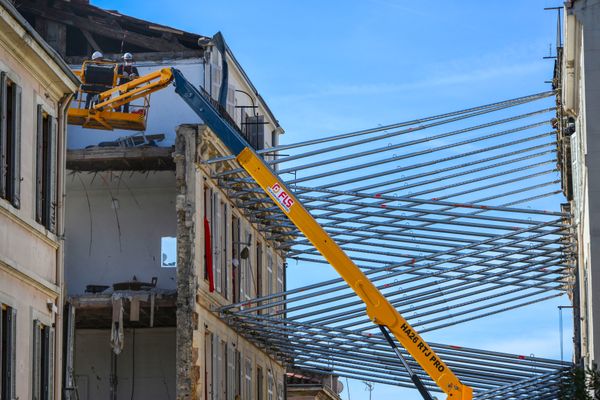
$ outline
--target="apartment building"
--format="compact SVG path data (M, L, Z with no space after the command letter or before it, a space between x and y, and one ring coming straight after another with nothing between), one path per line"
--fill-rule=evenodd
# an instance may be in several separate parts
M65 110L78 84L78 79L59 56L35 31L8 1L0 0L0 311L0 399L52 399L61 397L62 328L64 229L64 165L66 153L66 119Z
M574 236L577 243L577 273L573 278L575 288L572 294L574 309L575 361L589 367L600 360L600 317L596 311L600 302L600 293L597 289L600 285L600 250L597 244L600 240L600 232L597 227L600 222L600 165L597 156L600 151L600 117L597 111L600 104L600 0L572 0L564 3L564 46L559 46L554 82L558 95L557 125L559 129L559 165L562 169L563 189L569 201L568 206L575 228Z
M150 103L132 103L132 109L139 107L147 118L145 132L95 130L71 125L68 132L65 271L68 301L65 355L65 398L92 399L108 398L181 399L284 399L285 368L279 358L251 344L221 320L215 311L219 306L285 289L284 256L242 209L214 176L215 168L202 163L209 158L227 154L219 140L169 87L152 95ZM204 89L238 127L256 149L276 145L282 129L220 35L205 37L97 8L84 2L56 2L22 1L18 9L75 69L94 51L102 51L106 59L118 60L122 52L133 52L140 75L166 67L179 68L190 82Z

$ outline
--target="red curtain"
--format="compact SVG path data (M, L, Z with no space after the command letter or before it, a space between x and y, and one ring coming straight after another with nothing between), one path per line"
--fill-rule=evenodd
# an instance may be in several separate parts
M204 220L205 246L205 253L207 268L207 276L209 283L209 291L213 293L215 289L214 282L213 266L212 255L212 251L211 238L210 225L208 220L205 216Z

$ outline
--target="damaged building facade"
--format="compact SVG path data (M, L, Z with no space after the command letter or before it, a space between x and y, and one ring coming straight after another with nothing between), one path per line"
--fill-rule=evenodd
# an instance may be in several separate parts
M64 233L64 165L66 153L66 109L72 95L78 86L78 79L54 50L53 51L9 2L2 0L0 6L0 399L49 399L60 398L62 362L62 310L64 281L63 277Z
M206 164L207 159L229 155L224 146L176 94L171 86L152 95L150 106L140 101L131 105L147 118L145 134L128 131L108 131L69 126L66 189L65 254L66 310L64 398L80 399L131 398L160 399L261 399L276 400L285 398L285 367L280 359L246 340L220 319L215 310L221 306L285 290L285 258L277 245L244 209L240 209L234 192L227 190L215 176L223 164ZM17 9L74 69L95 50L103 51L105 58L118 60L124 51L133 53L140 75L166 67L178 68L195 86L203 88L256 150L277 145L282 129L221 36L205 37L108 11L80 2L23 1Z
M600 23L600 0L571 0L564 3L564 45L559 47L554 80L559 105L557 117L559 130L559 164L563 178L562 187L569 202L568 207L573 219L574 235L577 245L577 273L573 278L575 283L572 295L574 310L574 359L578 364L591 367L600 361L600 318L594 310L600 302L600 256L600 249L597 244L600 240L600 232L598 228L600 221L600 157L600 117L597 111L600 106Z

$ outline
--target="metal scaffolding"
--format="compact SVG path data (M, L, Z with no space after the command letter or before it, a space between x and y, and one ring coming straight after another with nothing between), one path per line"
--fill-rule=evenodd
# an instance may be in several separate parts
M460 111L260 150L266 161L274 167L315 218L420 333L439 330L560 296L567 290L573 264L570 216L559 209L562 199L556 161L556 133L552 126L552 92L546 92ZM242 334L290 364L306 369L412 388L411 380L376 327L367 318L364 305L340 278L319 281L317 276L314 283L223 307L217 311ZM464 382L476 388L479 399L552 398L556 393L561 374L571 364L559 361L436 344L431 344ZM230 168L232 156L204 161L214 169L213 176L268 239L276 242L289 260L305 263L309 269L326 262L241 168ZM433 391L438 389L414 361L411 365Z

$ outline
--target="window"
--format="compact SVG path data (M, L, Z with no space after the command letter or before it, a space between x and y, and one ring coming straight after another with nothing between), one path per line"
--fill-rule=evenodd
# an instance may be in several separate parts
M212 350L213 344L213 335L210 331L206 330L205 332L204 365L205 363L205 373L204 377L205 381L205 398L208 400L213 399L212 392L213 394L213 377L214 373L213 358Z
M0 398L5 399L12 399L16 398L16 310L6 305L0 304L1 311L0 326L0 377L1 381L0 394Z
M232 344L228 344L227 349L227 364L226 387L226 400L235 400L236 388L236 365L235 358L236 356L235 349Z
M211 226L213 262L215 286L215 290L219 293L222 293L222 266L221 261L222 255L220 249L221 244L222 228L221 222L222 214L222 208L219 203L219 197L217 193L213 193L211 201L212 203L212 211Z
M263 375L262 368L258 366L257 366L256 387L257 400L264 400Z
M242 289L242 300L250 300L253 295L253 289L252 291L253 284L252 267L251 263L250 246L248 249L248 253L246 257L242 257L241 264L242 271L242 276L240 284L243 288ZM251 233L246 229L245 236L244 245L251 243L252 237Z
M53 233L56 229L56 203L57 199L56 186L57 149L56 130L56 125L54 119L48 113L44 112L42 106L38 104L37 113L37 138L36 161L36 220Z
M263 292L262 287L262 280L263 258L263 249L261 241L257 241L256 248L256 297L261 297Z
M285 275L284 277L285 272L284 265L283 261L278 259L277 262L277 285L276 289L278 293L282 293L285 289ZM282 313L284 309L284 305L279 305L277 308L278 314ZM278 301L280 301L284 300L283 298L279 298Z
M32 400L52 400L54 393L54 328L43 324L39 320L34 320L33 329L33 356L32 379Z
M219 250L220 254L221 272L221 292L226 299L229 295L228 286L228 246L227 248L228 239L227 234L229 230L228 217L228 205L224 202L220 201L220 215L221 229L219 230L220 236L219 238L220 242Z
M177 268L177 242L175 237L161 237L161 267L168 268Z
M212 256L212 239L211 241L213 227L212 226L212 190L205 186L204 189L204 204L205 230L204 234L205 238L205 248L204 271L204 279L209 280L210 273L209 269L212 270L212 266L209 262L212 257L209 257L209 251Z
M242 368L241 361L242 363L241 353L240 351L236 349L235 352L235 378L234 399L236 395L237 396L241 396L242 394Z
M210 91L211 97L215 100L219 101L219 93L221 85L222 77L222 64L221 55L219 51L216 50L212 52L212 60L210 64L210 74L211 84Z
M236 121L235 110L236 110L235 105L236 107L235 94L235 87L231 85L228 85L227 95L226 108L227 112L233 121Z
M225 400L226 389L227 369L226 358L227 360L227 343L221 340L216 334L211 335L212 349L212 371L211 400Z
M270 295L274 293L273 283L274 279L273 268L273 256L271 252L269 250L267 257L267 274L266 278L267 282L267 295ZM268 312L271 312L270 308Z
M21 174L20 169L21 147L21 88L15 83L9 80L5 72L1 72L0 75L0 179L0 197L6 199L16 208L20 208L20 190Z
M250 358L246 358L245 361L245 368L244 379L245 383L244 388L244 399L252 400L253 396L252 397L253 392L252 381L252 362Z
M284 386L283 381L279 381L279 382L277 386L277 400L284 400Z
M274 380L272 372L269 369L268 373L267 386L267 400L274 400Z
M232 244L231 249L232 271L232 282L233 302L236 303L240 301L240 287L241 289L240 280L241 279L240 272L240 248L241 244L240 229L240 219L233 215L232 217L231 232L231 236Z

